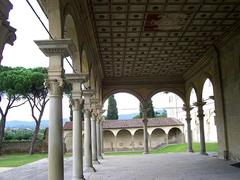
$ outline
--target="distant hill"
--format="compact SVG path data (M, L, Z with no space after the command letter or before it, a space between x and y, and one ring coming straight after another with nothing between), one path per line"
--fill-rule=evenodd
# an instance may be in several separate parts
M120 114L119 117L120 120L126 120L131 119L135 116L139 114L140 113L132 113L130 114Z
M33 129L35 126L35 122L33 121L23 121L17 120L14 120L10 121L6 121L6 128L19 128L23 129L28 128ZM42 120L41 123L41 128L47 128L48 126L48 120ZM63 124L67 121L69 120L66 118L63 119Z

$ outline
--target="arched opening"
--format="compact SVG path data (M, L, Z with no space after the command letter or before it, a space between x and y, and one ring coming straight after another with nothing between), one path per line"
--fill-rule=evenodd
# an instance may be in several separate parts
M212 82L208 79L206 79L203 86L202 94L202 98L205 103L206 101L206 103L203 107L204 112L205 116L204 117L204 122L205 140L207 142L217 142L217 131L215 123L215 108L214 101L213 86Z
M151 98L154 109L155 115L157 117L166 117L180 119L184 113L182 109L184 103L181 97L174 93L166 91L162 92L160 92L156 94Z
M191 118L192 118L191 122L192 134L192 141L195 142L200 142L200 135L199 124L199 120L197 116L198 115L197 111L197 107L193 104L197 102L197 97L196 92L194 88L192 88L190 92L190 96L189 101L190 106L193 108L190 113L191 113Z
M115 138L113 132L112 132L108 130L104 130L103 133L103 144L104 152L113 151L115 148Z
M160 147L165 144L166 144L166 134L164 130L159 128L155 128L157 129L154 129L151 135L150 142L150 147L151 149L155 149Z
M64 137L64 148L66 152L72 152L72 132L70 131L71 132L66 132L65 136Z
M74 21L71 15L67 14L65 18L64 29L64 38L68 38L72 40L76 48L76 51L73 52L73 56L72 57L68 57L64 59L64 67L65 73L73 73L75 71L79 72L80 70L80 63L79 59L80 59L79 47L78 38L76 30ZM74 70L73 68L74 66Z
M180 129L178 128L172 128L168 133L168 143L171 144L178 144L183 143L183 135Z
M133 143L134 150L142 150L144 146L143 137L143 129L138 129L134 134L134 142L133 140L134 144Z
M124 120L128 120L136 118L138 118L139 114L139 109L140 103L138 99L133 95L129 93L124 93L121 92L113 94L116 101L118 114L118 119ZM103 109L106 110L104 114L106 117L106 119L112 119L112 118L107 116L108 110L108 104L109 98L104 102L104 106Z
M121 130L117 133L116 139L117 147L118 152L119 151L127 151L131 149L132 149L133 145L132 144L132 138L131 134L128 130L124 129L123 129Z

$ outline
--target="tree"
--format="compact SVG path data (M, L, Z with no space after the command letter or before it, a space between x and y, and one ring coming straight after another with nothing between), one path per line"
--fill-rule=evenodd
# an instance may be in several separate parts
M108 104L107 115L106 119L109 120L114 119L118 119L118 112L116 100L115 101L114 95L111 95L108 100Z
M150 100L147 105L147 118L154 118L155 116L154 108L152 102L152 100ZM139 117L142 118L143 118L143 108L140 103L140 112Z
M29 73L31 73L29 75L31 82L30 86L27 93L25 94L25 98L26 98L30 106L31 110L31 114L35 122L35 127L30 146L29 153L30 155L34 153L34 149L40 128L42 118L44 110L48 101L49 101L48 94L48 90L44 83L46 83L45 82L47 78L47 70L46 68L42 68L38 68L30 69Z
M6 121L8 113L12 108L18 107L26 103L26 101L22 102L18 102L22 99L22 95L26 93L31 83L31 81L29 77L29 73L23 68L20 67L14 68L0 66L0 100L5 99L6 99L7 103L4 107L3 103L1 101L0 110L1 119L0 120L0 155L2 151L2 144L4 136L5 128Z

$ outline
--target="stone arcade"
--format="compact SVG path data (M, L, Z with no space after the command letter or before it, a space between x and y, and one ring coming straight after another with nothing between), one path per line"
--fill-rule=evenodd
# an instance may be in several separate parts
M143 149L143 123L141 119L136 119L132 120L107 120L103 121L103 152L112 151L137 151ZM183 125L179 120L172 118L148 118L148 128L149 148L151 149L158 148L163 145L170 144L184 143L184 129ZM65 147L67 152L72 152L73 146L72 148L73 136L72 129L74 126L72 122L66 122L64 126L64 132L63 134ZM84 130L83 133L84 136Z
M95 171L92 160L97 161L101 156L102 128L101 119L103 102L112 94L119 92L127 92L137 96L145 112L148 102L154 94L164 91L173 92L180 96L185 104L186 117L188 133L188 151L192 152L191 118L190 113L192 106L197 106L200 129L201 154L206 154L204 130L204 113L203 108L205 104L202 97L203 84L208 77L213 84L217 131L219 146L218 158L240 160L240 144L239 139L240 125L239 120L240 92L239 88L240 80L239 58L240 54L240 35L239 31L240 17L240 4L239 0L161 0L111 0L39 0L40 5L48 17L50 34L55 38L51 40L37 40L36 43L39 47L49 58L49 76L48 85L50 93L49 154L49 161L48 178L52 180L63 180L63 166L62 105L62 95L64 83L63 58L71 55L74 72L72 82L74 87L73 91L75 94L73 102L74 109L73 126L73 179L83 179L81 131L80 121L84 118L79 113L84 110L85 134L84 140L85 158L85 171ZM144 112L143 124L144 144L144 152L148 154L148 120ZM197 100L194 104L190 104L190 93L193 88L196 92ZM1 34L1 49L6 42L9 33ZM9 11L9 6L0 5L1 13Z

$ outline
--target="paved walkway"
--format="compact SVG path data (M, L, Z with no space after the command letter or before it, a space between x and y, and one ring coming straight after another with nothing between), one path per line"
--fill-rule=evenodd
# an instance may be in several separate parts
M177 154L156 154L142 155L122 156L106 157L102 160L100 165L95 165L97 173L85 174L85 178L89 180L240 180L240 168L229 166L234 162L220 160L212 157L199 155L200 154L182 153ZM20 167L16 168L0 173L0 180L47 180L47 160L45 159ZM71 180L71 158L65 159L65 180Z

